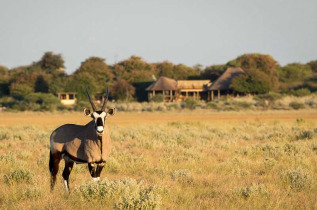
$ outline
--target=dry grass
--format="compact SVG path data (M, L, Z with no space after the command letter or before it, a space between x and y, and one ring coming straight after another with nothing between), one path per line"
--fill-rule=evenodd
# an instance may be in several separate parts
M90 176L86 165L76 165L70 177L73 194L67 195L64 191L60 175L55 191L50 194L49 189L48 155L50 132L58 125L65 123L85 123L89 120L80 113L57 114L45 113L0 113L0 207L4 209L75 209L148 208L156 207L178 209L260 209L282 209L317 208L317 199L315 195L317 188L317 112L311 111L229 112L207 112L197 111L154 113L119 113L108 120L114 146L110 157L101 178L105 179L98 186L89 182Z

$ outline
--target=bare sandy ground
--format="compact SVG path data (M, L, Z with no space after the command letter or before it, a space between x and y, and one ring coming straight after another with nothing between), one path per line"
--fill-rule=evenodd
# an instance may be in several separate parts
M108 117L107 120L108 124L115 125L151 124L174 122L189 122L193 121L206 122L213 124L224 123L240 123L246 121L252 121L269 122L273 121L288 122L301 118L309 121L313 121L317 120L317 110L286 111L259 111L255 112L250 111L244 112L217 112L198 110L200 111L193 111L171 112L131 112L127 113L121 112L117 112L116 115ZM68 123L75 124L87 124L91 119L83 115L84 114L79 112L65 113L50 113L28 112L23 113L0 113L0 126L28 125L53 126L57 126Z

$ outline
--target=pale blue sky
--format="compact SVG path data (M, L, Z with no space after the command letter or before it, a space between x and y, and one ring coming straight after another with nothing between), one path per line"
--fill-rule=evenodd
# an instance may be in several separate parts
M293 62L306 62L317 59L317 0L185 0L181 1L171 0L55 0L0 0L0 65L4 65L10 68L22 65L26 65L38 60L47 50L62 54L64 58L67 72L71 73L77 69L82 61L91 56L105 57L108 64L128 58L132 55L142 56L146 62L157 62L168 60L174 63L183 63L191 66L199 63L205 65L220 64L225 63L241 54L253 52L270 54L282 65Z

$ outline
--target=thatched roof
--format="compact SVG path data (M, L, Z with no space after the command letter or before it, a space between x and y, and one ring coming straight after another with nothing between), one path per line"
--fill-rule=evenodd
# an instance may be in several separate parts
M210 80L178 80L177 83L177 88L180 89L204 89L208 87L211 83Z
M147 91L151 91L156 90L154 91L171 90L176 90L177 88L177 82L175 80L162 76L159 79L148 87L146 89Z
M210 86L209 90L227 90L231 89L230 86L232 82L233 78L245 72L240 68L238 67L230 67Z

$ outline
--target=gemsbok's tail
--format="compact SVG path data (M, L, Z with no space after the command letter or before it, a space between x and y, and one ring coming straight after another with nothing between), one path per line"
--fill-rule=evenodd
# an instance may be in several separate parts
M53 161L53 156L50 150L49 164L49 169L52 175L53 167L53 163L54 159Z

